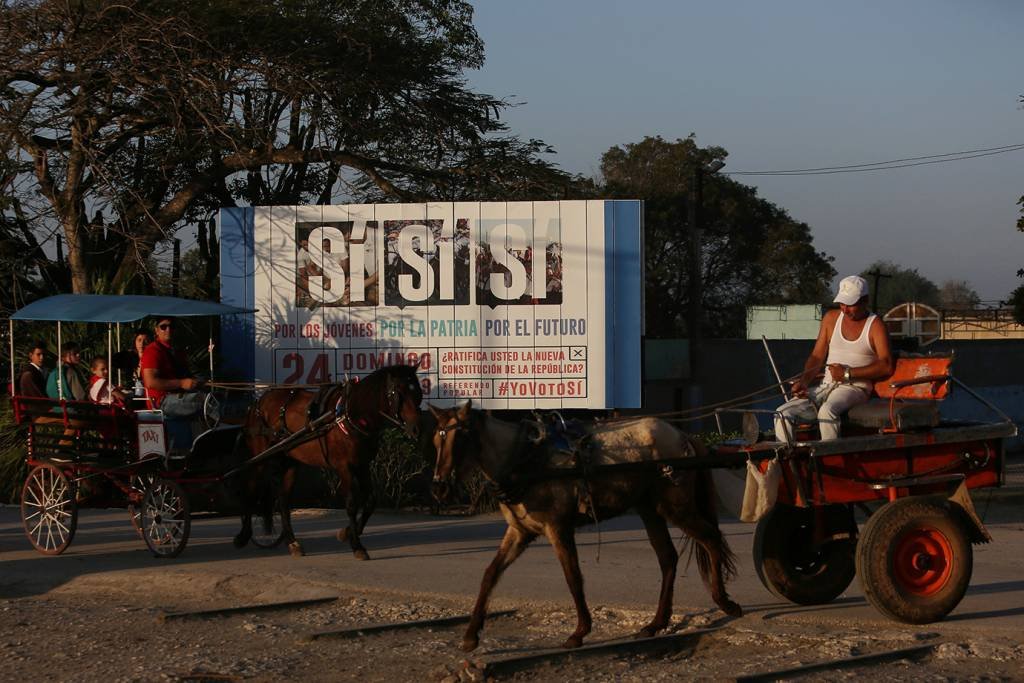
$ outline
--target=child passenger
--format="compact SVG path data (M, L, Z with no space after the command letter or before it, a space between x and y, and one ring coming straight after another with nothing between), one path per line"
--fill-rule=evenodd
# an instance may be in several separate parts
M92 402L103 404L114 404L123 406L125 401L125 395L116 387L111 386L108 376L109 372L107 361L104 357L98 356L91 361L91 375L89 389L89 397Z

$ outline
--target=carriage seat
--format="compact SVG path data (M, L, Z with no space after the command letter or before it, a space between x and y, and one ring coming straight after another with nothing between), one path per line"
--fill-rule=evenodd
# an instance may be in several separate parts
M897 357L895 370L891 376L874 384L874 398L865 403L854 407L845 415L844 425L877 431L900 432L933 428L940 423L939 401L945 399L950 389L952 355L931 356L908 355Z

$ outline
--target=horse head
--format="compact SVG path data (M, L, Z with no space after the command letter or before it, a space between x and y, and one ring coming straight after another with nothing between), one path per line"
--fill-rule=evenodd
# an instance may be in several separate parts
M436 459L433 473L431 489L432 494L438 502L445 502L452 491L451 481L457 473L465 448L461 441L470 436L472 424L471 399L461 407L454 409L441 409L427 404L436 421L436 426L432 441L436 451Z
M356 383L349 401L350 408L349 413L355 417L359 425L372 431L388 425L381 425L382 420L399 427L411 438L415 440L419 437L420 404L422 400L422 391L416 373L416 367L407 365L395 365L379 369Z

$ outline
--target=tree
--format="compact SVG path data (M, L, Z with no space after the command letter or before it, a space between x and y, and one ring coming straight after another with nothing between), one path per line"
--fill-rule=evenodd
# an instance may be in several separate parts
M947 280L939 287L939 300L941 308L949 310L975 309L980 303L980 297L967 281L961 280Z
M705 175L701 210L703 231L701 255L706 334L714 337L743 335L746 305L812 303L824 300L835 272L828 256L814 248L809 226L791 218L786 211L757 196L756 189L736 182L722 175ZM728 152L718 147L700 149L692 136L670 142L660 137L646 137L642 141L610 148L602 157L603 193L609 197L644 198L645 212L647 332L650 337L668 337L686 334L686 315L690 305L687 207L693 187L694 169L714 159L724 159Z
M939 289L934 283L914 269L901 267L889 261L879 260L870 265L859 274L865 278L872 289L872 308L880 314L883 314L898 304L909 302L923 303L933 307L941 307L941 297ZM874 294L876 280L878 293L876 301Z
M543 198L561 195L573 180L540 158L549 150L542 142L510 136L499 118L506 102L467 89L463 72L483 64L483 46L472 25L472 6L461 0L126 0L116 3L56 0L14 0L0 6L0 139L7 141L3 234L38 259L44 254L36 242L57 230L65 236L71 290L89 292L99 283L112 292L136 287L156 246L185 222L208 218L218 207L248 204L328 203L340 192L353 199L409 200L520 196Z
M1020 325L1024 325L1024 285L1020 285L1012 291L1009 297L1008 303L1012 308L1015 321Z

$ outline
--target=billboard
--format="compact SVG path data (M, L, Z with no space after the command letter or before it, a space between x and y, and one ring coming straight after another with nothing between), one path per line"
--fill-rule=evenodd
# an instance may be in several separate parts
M437 405L453 405L471 397L478 406L499 409L566 408L623 408L640 406L640 344L642 333L642 204L638 201L558 201L552 202L489 202L258 207L220 211L222 302L259 309L248 320L226 330L223 346L233 349L230 360L246 377L269 383L310 385L365 375L382 366L397 363L417 364L426 399Z

